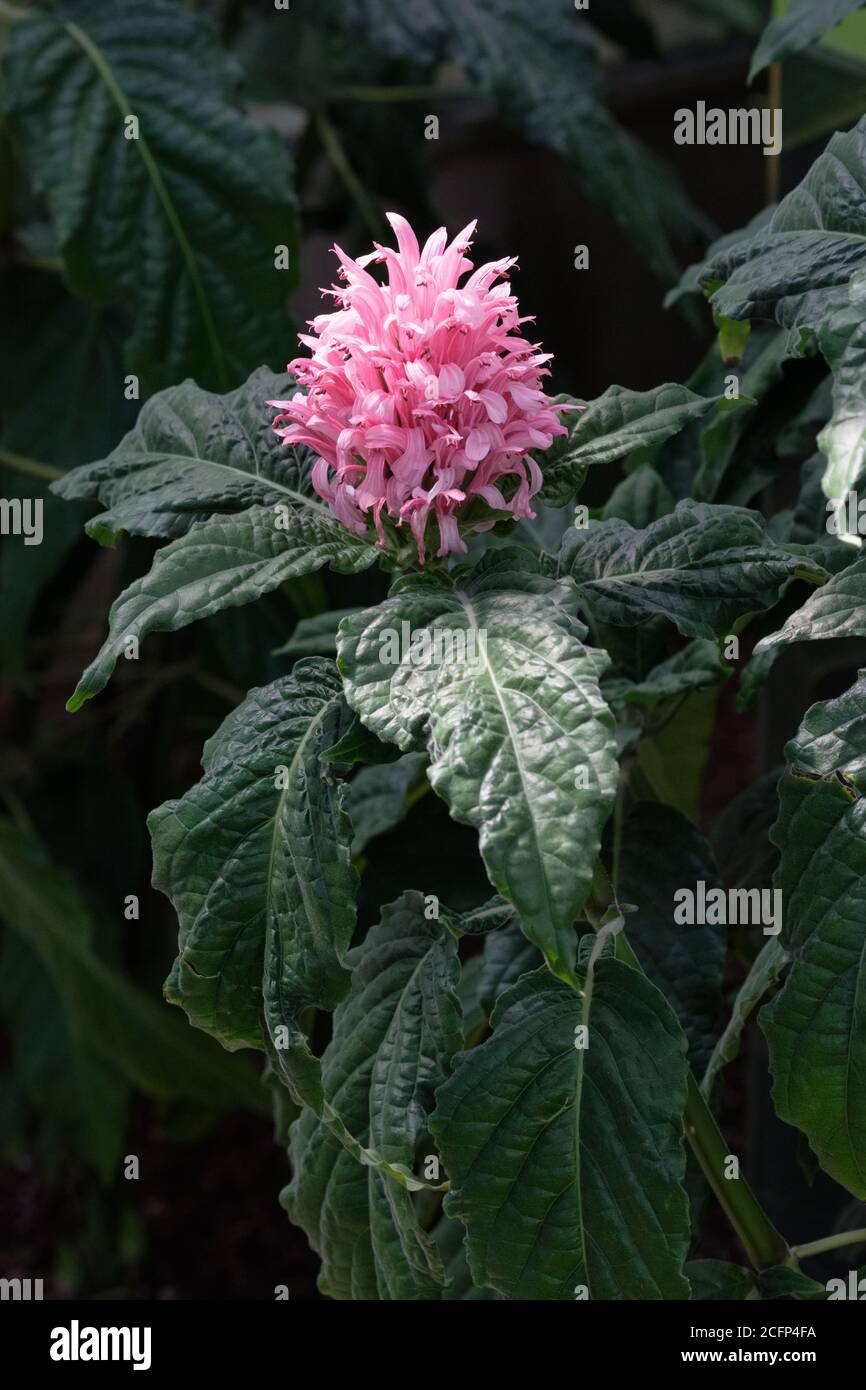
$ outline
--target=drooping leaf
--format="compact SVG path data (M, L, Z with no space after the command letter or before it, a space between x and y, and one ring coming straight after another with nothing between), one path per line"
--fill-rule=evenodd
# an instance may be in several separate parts
M92 944L92 925L77 888L66 874L54 867L34 836L5 821L0 823L0 915L39 955L61 999L69 1027L79 1045L145 1093L164 1099L183 1099L219 1109L241 1106L264 1114L267 1109L255 1075L244 1059L223 1057L204 1039L195 1035L166 1009L97 955Z
M106 458L71 470L53 489L65 499L98 500L106 510L87 523L90 536L111 545L122 532L169 540L186 533L195 522L242 511L253 506L271 506L278 503L328 516L327 506L314 494L309 480L311 457L303 448L285 447L272 428L273 413L266 401L285 398L295 389L291 378L260 367L237 389L221 396L188 381L164 390L145 402L135 424Z
M776 1109L781 1118L804 1131L824 1170L860 1198L866 1197L866 1095L862 1083L866 1065L866 753L866 672L860 672L857 682L843 696L812 706L786 751L787 770L780 781L780 814L772 835L782 854L775 882L784 902L783 945L794 957L782 991L759 1017L768 1040Z
M695 821L699 813L700 793L706 766L709 760L719 692L714 688L691 690L657 731L645 731L638 746L638 765L641 772L649 781L654 793L661 801L677 810L691 821Z
M711 836L712 846L724 880L742 887L769 887L778 861L778 851L768 836L778 812L777 788L780 772L778 766L753 783L726 805L715 822Z
M717 643L699 637L667 659L651 669L643 681L635 682L617 676L603 682L603 692L610 703L650 707L693 691L718 685L727 677L729 670L722 661Z
M616 385L611 386L583 411L563 414L562 419L569 429L568 437L558 437L550 449L536 456L545 476L539 499L550 506L561 506L572 500L582 483L588 467L614 461L641 447L657 445L679 432L687 423L704 415L724 398L703 398L679 384L667 384L648 391L635 391Z
M407 751L428 748L430 782L458 821L478 828L481 852L491 883L515 906L527 936L542 949L555 972L569 979L574 958L574 921L588 894L602 826L612 805L616 780L614 722L597 686L607 655L583 645L584 630L567 609L571 591L538 573L537 557L513 549L492 551L476 568L451 575L410 575L397 580L386 602L347 621L338 634L339 666L345 677L347 699L373 733ZM412 644L403 652L401 633L412 633Z
M737 500L746 501L750 498L733 499L724 487L729 470L748 441L750 429L760 434L760 412L728 410L717 414L702 431L700 447L702 461L694 479L692 493L698 501ZM782 380L784 363L791 354L784 333L763 327L755 345L756 351L749 354L739 373L739 388L741 395L759 402L764 400L773 388ZM753 470L754 480L741 489L753 494L763 483L763 475ZM775 460L771 458L765 469L771 477ZM765 457L770 451L763 447L761 451Z
M542 958L537 948L525 937L518 922L513 922L490 934L485 941L479 985L479 1000L488 1017L492 1014L495 1005L501 995L525 974L538 969L542 962Z
M602 519L620 518L639 529L645 527L673 510L675 503L673 495L667 485L655 469L648 465L638 467L616 486L602 509Z
M264 359L274 365L285 359L288 330L285 301L293 282L297 235L291 164L275 132L251 125L238 103L240 69L223 52L211 23L187 7L158 0L80 0L32 11L13 28L4 57L4 102L17 148L38 191L45 195L72 291L98 302L134 303L136 324L128 344L128 365L154 389L190 375L203 384L226 391ZM287 247L291 270L277 270L275 253L280 246Z
M778 649L795 642L807 640L825 640L866 635L866 558L861 558L831 578L810 596L804 605L793 613L779 630L763 638L755 647L755 655L773 657Z
M782 1265L777 1265L759 1272L756 1281L758 1289L763 1299L790 1298L808 1301L820 1301L829 1298L826 1285L813 1279L801 1270Z
M771 318L788 330L791 349L802 348L804 340L815 340L834 373L834 413L818 442L829 459L822 486L843 521L845 496L866 466L866 408L861 387L863 350L862 303L866 259L866 117L853 130L835 134L799 186L784 198L767 223L752 236L725 249L704 268L702 279L717 312L734 319Z
M331 610L313 617L301 619L289 639L274 651L273 655L313 655L336 656L336 633L343 618L351 616L361 611L358 607L351 608Z
M691 1285L691 1301L738 1301L746 1299L755 1289L755 1274L753 1270L725 1261L710 1259L688 1261L683 1271Z
M388 832L404 818L409 808L407 798L413 787L424 788L423 770L426 760L423 754L407 753L394 762L361 768L349 786L347 808L354 830L352 845L352 854L360 854L371 840Z
M709 638L724 636L739 618L772 606L786 581L808 567L767 538L761 516L746 509L683 501L669 514L640 532L621 520L601 521L570 529L564 537L558 572L574 579L598 621L629 627L659 615L669 618L685 636Z
M425 1137L435 1089L448 1073L451 1056L462 1044L462 1014L456 992L459 970L455 938L441 923L426 920L424 896L412 890L382 910L382 920L348 956L352 969L351 994L335 1011L333 1035L322 1059L323 1097L353 1134L389 1163L412 1173L419 1144ZM292 1221L303 1227L322 1260L319 1287L333 1298L417 1300L442 1298L446 1276L436 1244L422 1229L410 1190L378 1167L358 1161L314 1112L307 1108L293 1127L290 1141L294 1178L281 1197Z
M692 1070L701 1076L716 1039L726 955L726 933L723 925L675 922L676 894L681 888L697 892L697 883L703 880L707 892L722 885L709 843L687 819L673 808L650 802L638 802L631 809L624 823L617 889L619 899L636 905L637 911L628 915L628 938L644 970L673 1006L689 1041L689 1052Z
M593 1299L685 1298L689 1289L680 1271L688 1246L688 1203L681 1184L685 1168L681 1123L686 1083L685 1039L668 1004L643 975L614 959L603 958L591 966L583 998L543 969L526 976L498 1000L492 1038L460 1058L452 1076L439 1091L432 1125L451 1185L444 1209L466 1226L469 1264L474 1283L494 1287L511 1299L573 1300L582 1285ZM577 1028L588 1025L588 1046L578 1047Z
M177 630L227 608L243 605L275 589L288 578L314 571L326 564L341 573L356 573L369 567L377 558L374 547L342 526L336 519L312 509L282 511L256 505L236 514L195 523L188 532L157 551L151 570L133 583L114 601L109 616L109 635L99 653L81 677L66 707L73 712L105 687L118 660L132 639L139 643L151 632Z
M225 1047L262 1046L262 1020L285 1080L310 1104L320 1104L318 1071L298 1018L306 1006L333 1009L349 987L344 961L355 923L354 876L350 858L350 826L342 805L343 791L318 763L318 752L328 747L348 723L340 682L331 662L308 657L288 676L251 692L204 746L204 778L179 800L167 802L149 817L154 853L154 885L171 899L179 918L179 955L166 988L168 998L186 1011L192 1024L214 1035Z
M824 34L838 25L849 15L862 7L865 0L793 0L784 14L773 19L767 26L754 52L749 75L750 82L767 66L804 50L822 38Z
M443 1216L432 1233L441 1251L448 1283L442 1294L444 1300L499 1301L500 1295L494 1290L473 1284L465 1252L465 1231L460 1222Z
M717 1078L724 1066L739 1054L743 1030L750 1015L782 973L789 956L776 937L769 937L755 959L747 977L741 986L733 1002L730 1019L714 1048L703 1073L701 1088L706 1098L711 1099Z
M693 294L700 295L706 293L704 285L707 266L711 264L723 253L728 251L740 243L748 240L768 222L776 208L772 206L761 209L745 226L724 234L718 238L709 246L703 259L689 266L682 275L678 283L667 291L662 307L671 307L685 297Z

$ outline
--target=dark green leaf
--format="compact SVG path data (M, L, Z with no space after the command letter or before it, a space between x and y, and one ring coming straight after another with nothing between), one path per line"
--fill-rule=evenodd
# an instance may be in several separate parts
M786 751L787 769L780 782L780 814L772 835L782 854L776 880L784 905L783 943L794 960L781 993L759 1016L769 1044L776 1110L781 1118L804 1131L824 1170L860 1198L866 1197L866 1097L861 1081L866 1070L866 933L866 672L860 672L857 682L842 697L813 705Z
M569 979L574 958L574 922L589 891L601 829L612 805L616 780L614 720L600 694L598 679L607 662L605 654L583 645L584 630L564 607L571 593L538 573L537 560L525 551L493 550L474 571L458 571L452 578L427 574L399 578L385 603L348 620L337 639L348 701L377 736L405 750L429 750L429 783L446 801L454 819L478 828L482 856L493 886L514 904L527 935L542 949L555 972ZM419 648L401 650L404 631Z
M499 999L492 1038L460 1058L452 1077L439 1091L432 1124L451 1184L444 1208L467 1227L469 1264L475 1284L491 1286L514 1299L573 1300L582 1286L593 1299L687 1298L688 1287L680 1271L688 1243L688 1204L681 1183L685 1169L681 1119L686 1087L685 1040L665 999L642 975L615 959L603 958L591 966L582 997L543 969L526 976ZM588 1047L576 1046L576 1028L588 1024Z
M459 970L455 938L437 922L426 919L424 897L411 891L383 910L381 921L349 956L352 972L351 994L335 1011L333 1035L321 1061L325 1105L339 1111L340 1120L365 1146L400 1171L412 1173L419 1144L425 1137L435 1088L448 1073L451 1055L462 1043L462 1015L456 992ZM357 1161L327 1124L307 1109L293 1127L290 1146L295 1177L281 1198L293 1222L303 1227L323 1262L318 1286L333 1298L413 1300L441 1298L446 1277L435 1242L422 1230L409 1188L374 1164Z
M864 0L793 0L784 14L772 20L763 33L754 53L749 75L750 82L767 66L805 49L822 38L825 33L834 28L853 12L863 7Z
M588 467L614 461L641 447L657 445L679 432L689 421L699 418L719 403L722 397L704 398L681 385L667 384L642 393L614 385L579 413L566 413L561 417L570 430L568 436L556 439L551 449L536 456L544 474L544 483L538 499L554 507L568 503L580 488Z
M675 922L676 891L689 888L695 894L699 880L704 882L707 892L722 885L709 843L689 821L673 808L645 801L633 806L624 822L617 890L620 899L637 905L637 911L628 915L628 938L644 970L672 1005L689 1040L691 1069L701 1076L715 1042L721 1003L726 951L726 933L724 925Z
M183 1007L194 1025L214 1035L227 1047L262 1046L262 1019L284 1077L310 1103L321 1103L317 1070L298 1019L308 1005L332 1010L349 987L344 961L355 923L354 878L349 852L350 826L342 805L342 790L322 773L317 754L332 742L347 722L340 681L331 663L312 657L298 663L292 675L250 693L207 743L203 753L204 778L179 800L167 802L149 816L154 852L154 885L171 898L179 917L179 955L166 989L170 1001Z
M800 561L766 538L762 517L744 509L685 501L679 502L674 512L640 531L617 519L572 528L564 537L558 571L575 579L598 621L629 627L661 614L671 620L685 636L711 638L727 634L739 618L772 606L785 582L796 575Z
M336 519L311 508L283 512L278 507L255 506L236 514L196 523L187 533L157 551L150 573L132 583L111 606L108 636L99 654L83 674L66 708L73 712L105 687L120 656L129 650L129 641L139 642L154 631L174 631L230 607L240 606L268 593L292 576L307 574L327 564L340 573L354 573L367 568L377 559L374 547L345 528Z
M275 132L251 125L238 105L239 69L226 57L209 22L185 6L154 0L78 0L49 9L33 9L12 30L4 57L5 101L15 142L38 190L46 197L72 290L98 302L133 302L138 313L128 348L129 365L155 388L192 374L200 383L227 390L264 359L274 364L284 359L288 325L284 302L293 282L297 238L291 164ZM275 251L281 245L288 247L293 271L276 270Z

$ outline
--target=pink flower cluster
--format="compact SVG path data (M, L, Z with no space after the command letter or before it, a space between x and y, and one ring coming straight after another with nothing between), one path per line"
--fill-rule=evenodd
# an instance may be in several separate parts
M526 451L549 448L554 436L567 433L556 413L560 409L539 387L549 355L521 337L517 303L505 275L516 260L508 257L485 265L458 284L473 265L466 257L475 221L448 244L445 228L432 233L421 251L410 224L398 214L387 215L400 249L381 246L354 261L335 245L343 284L330 289L338 308L311 321L312 334L299 337L313 355L288 364L301 388L291 400L268 402L281 412L273 426L286 443L308 445L316 453L312 485L342 523L357 533L365 532L371 519L384 546L383 512L396 526L409 525L423 565L430 518L438 529L438 556L467 550L459 526L469 506L479 498L494 512L532 518L530 500L543 482L539 467ZM490 529L497 517L476 506L470 530ZM364 268L373 261L386 265L388 283L381 284Z

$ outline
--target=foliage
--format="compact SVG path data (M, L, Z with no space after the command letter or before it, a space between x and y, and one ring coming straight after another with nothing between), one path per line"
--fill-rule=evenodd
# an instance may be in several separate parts
M17 1085L37 1110L74 1125L83 1162L108 1184L122 1152L132 1094L213 1115L266 1107L253 1063L263 1061L293 1173L281 1201L321 1259L321 1290L335 1299L731 1299L822 1296L741 1175L727 1174L714 1097L755 1013L767 1039L777 1115L804 1134L819 1165L855 1198L866 1198L865 848L866 674L804 712L783 766L709 827L697 804L716 705L733 679L751 699L797 642L863 636L864 565L849 502L866 464L866 367L862 321L866 216L866 120L837 135L779 207L714 244L670 296L693 307L704 293L721 340L688 381L638 391L616 384L568 415L569 433L532 456L544 475L537 522L490 526L458 562L420 564L405 546L346 529L316 492L311 451L279 444L264 403L297 389L285 372L298 235L293 167L277 134L252 120L239 99L242 70L208 16L179 4L89 0L35 9L10 27L2 57L4 120L21 181L8 234L15 256L33 258L38 221L51 246L39 269L1 271L10 322L43 316L42 357L26 347L5 386L1 463L40 489L60 520L48 551L2 562L23 603L2 663L30 699L17 641L41 591L63 581L79 518L100 547L96 604L114 589L107 636L68 699L71 713L95 697L118 719L163 727L163 694L195 677L208 695L201 777L150 812L154 887L170 901L180 931L164 994L194 1028L154 998L151 965L131 979L115 930L119 892L91 902L91 857L71 844L56 864L57 827L29 812L35 777L13 779L0 832L4 978L0 1007L14 1034ZM352 193L346 231L379 217L328 116L365 68L364 36L375 30L388 64L430 88L448 62L528 140L552 148L635 235L654 269L673 279L672 235L711 229L606 108L596 33L561 14L538 19L535 50L522 48L523 5L332 0L301 20L302 41L324 55L308 118ZM99 419L81 418L67 449L27 418L22 400L46 374L69 410L87 371L114 383ZM701 1235L700 1167L753 1267L692 1258ZM797 6L761 40L757 66L803 47L820 32ZM746 917L677 917L679 896L728 898L729 885L745 895ZM606 26L627 48L648 42L644 23L625 5ZM107 755L85 731L66 753L73 780ZM404 633L449 637L445 655L431 640L392 656L387 643ZM240 53L274 31L271 15L242 36ZM763 904L775 892L784 907L777 941ZM47 1039L31 1026L35 1008L56 1019ZM783 511L766 499L798 472ZM59 737L33 763L47 781ZM73 372L64 344L82 338Z

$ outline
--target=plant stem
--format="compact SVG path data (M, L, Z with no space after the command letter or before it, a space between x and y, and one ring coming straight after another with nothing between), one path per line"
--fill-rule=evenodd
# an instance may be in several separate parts
M724 1175L729 1149L691 1071L689 1070L687 1100L684 1118L685 1132L694 1153L712 1189L742 1244L753 1266L758 1270L789 1262L791 1253L785 1241L762 1208L745 1178L728 1179Z
M729 1179L725 1177L729 1148L691 1070L689 1070L684 1121L686 1137L714 1193L743 1246L754 1269L761 1270L779 1264L792 1264L792 1252L759 1203L744 1177ZM616 955L636 970L643 970L623 931L619 931L616 938Z
M0 449L0 465L28 475L54 480L62 478L65 474L65 470L43 462L31 459L13 452Z
M818 1240L801 1245L792 1247L792 1254L799 1259L807 1258L848 1245L866 1243L866 1229L861 1228L828 1236Z
M354 202L365 224L374 237L381 235L383 229L381 219L358 177L352 168L336 130L324 109L316 108L313 112L313 119L317 132L328 157Z

